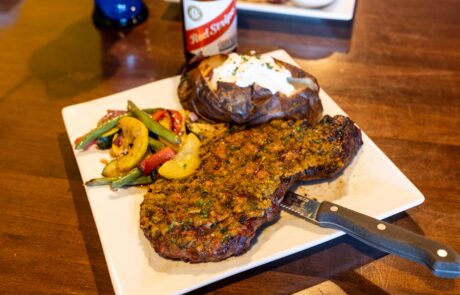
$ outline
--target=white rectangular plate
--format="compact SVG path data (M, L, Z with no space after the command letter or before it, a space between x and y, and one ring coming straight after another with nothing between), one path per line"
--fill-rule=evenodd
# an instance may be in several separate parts
M319 8L307 8L295 6L289 1L283 4L272 4L259 0L252 1L250 0L242 0L237 2L237 10L260 12L262 13L277 14L306 17L341 20L347 21L352 20L355 6L355 0L337 0L327 6ZM179 0L165 0L163 1L174 3L179 3Z
M143 190L134 188L112 192L107 185L99 187L85 187L102 245L114 288L117 294L177 294L192 290L221 279L317 245L342 235L343 233L318 227L282 211L280 220L263 230L258 237L257 241L247 253L216 263L192 264L164 259L158 256L143 235L139 227L139 206L143 198ZM331 200L339 204L368 215L382 219L424 202L424 197L417 189L368 137L363 133L364 144L353 162L340 177L333 180L298 187L298 191L305 192L321 200ZM145 108L150 107L181 108L175 92L180 78L176 76L102 98L64 108L62 112L68 135L71 142L94 127L99 119L104 115L107 109L125 109L128 99L132 100L139 106ZM103 166L100 159L109 159L108 152L91 148L86 151L74 151L76 159L83 181L100 176ZM344 114L340 107L322 90L320 94L326 114ZM290 63L295 63L285 51L279 50L267 54Z

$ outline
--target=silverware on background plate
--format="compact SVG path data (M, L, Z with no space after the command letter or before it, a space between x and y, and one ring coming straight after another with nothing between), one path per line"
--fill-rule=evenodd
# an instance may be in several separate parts
M289 191L280 206L290 212L305 218L323 227L341 230L366 244L385 252L394 254L425 265L431 269L434 275L444 278L455 278L460 277L460 257L452 248L418 234L411 232L399 227L357 212L327 201L321 202L297 194Z

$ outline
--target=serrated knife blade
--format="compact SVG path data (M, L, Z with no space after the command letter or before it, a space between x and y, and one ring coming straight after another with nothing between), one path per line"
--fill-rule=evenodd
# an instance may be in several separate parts
M315 200L296 194L292 192L288 191L284 197L283 201L280 206L290 212L303 217L313 222L317 223L316 218L320 203Z

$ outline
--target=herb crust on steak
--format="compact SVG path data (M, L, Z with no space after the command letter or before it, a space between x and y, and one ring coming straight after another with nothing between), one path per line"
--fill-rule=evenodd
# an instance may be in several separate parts
M281 202L287 189L297 181L333 177L344 169L351 161L362 144L361 132L348 117L339 115L334 117L326 116L312 126L305 120L277 120L246 130L237 131L233 133L229 130L225 136L211 141L202 147L201 154L202 162L195 174L187 178L178 180L169 180L161 178L149 188L140 209L140 226L158 254L164 257L192 262L220 261L230 256L242 254L249 249L251 240L259 226L274 219L279 215Z

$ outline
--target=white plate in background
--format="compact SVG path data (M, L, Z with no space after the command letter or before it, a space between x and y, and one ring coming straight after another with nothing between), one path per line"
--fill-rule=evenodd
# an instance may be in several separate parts
M308 17L324 19L342 20L347 21L353 19L355 4L355 0L336 0L329 5L317 8L309 8L296 6L289 0L283 4L272 4L262 0L237 0L237 10L250 11L273 14L289 15L293 16ZM179 0L163 0L166 2L175 3L179 3Z
M290 0L293 4L299 7L310 8L316 8L314 9L322 8L326 6L331 4L333 2L338 0Z
M139 226L139 206L142 201L143 193L141 189L133 188L112 192L107 186L85 188L98 231L112 281L116 294L136 295L151 294L176 294L183 293L328 241L343 234L339 231L324 229L284 212L279 220L266 228L258 235L256 243L243 255L215 263L191 264L162 258L157 255L144 236ZM419 191L363 132L364 144L353 162L340 177L333 180L299 187L298 190L322 200L326 199L359 212L381 219L395 214L422 203L425 199ZM125 109L128 99L132 100L139 106L143 108L151 107L180 108L176 92L179 75L91 101L66 107L62 111L67 132L72 146L75 139L94 127L99 119L104 115L107 109ZM74 151L76 159L83 181L100 176L103 166L100 160L109 158L108 151L91 148L85 151ZM326 114L344 114L343 110L322 90L320 95ZM289 63L295 63L284 50L266 53Z

